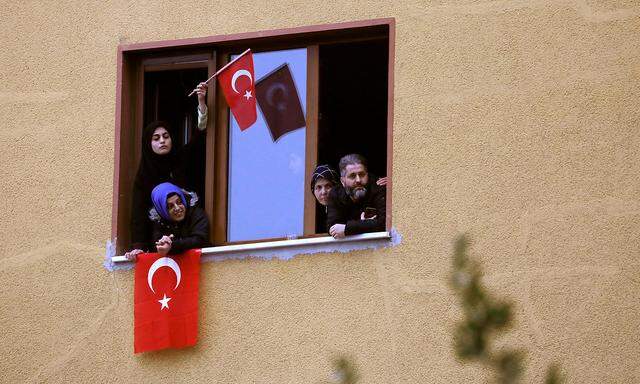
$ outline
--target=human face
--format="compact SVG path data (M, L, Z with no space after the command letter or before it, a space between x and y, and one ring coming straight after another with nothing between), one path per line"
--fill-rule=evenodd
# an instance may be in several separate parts
M175 194L167 198L167 208L170 217L172 221L178 222L182 221L185 217L186 209L179 195Z
M325 178L320 178L316 181L313 192L318 202L322 205L327 206L328 202L329 193L333 187L333 183Z
M341 177L341 181L347 193L353 201L357 201L365 197L367 191L366 186L368 183L368 173L366 167L361 164L348 164L345 168L344 176Z
M163 155L167 154L171 151L172 145L172 141L170 135L167 130L163 127L159 127L155 129L151 139L151 145L153 152L159 155Z

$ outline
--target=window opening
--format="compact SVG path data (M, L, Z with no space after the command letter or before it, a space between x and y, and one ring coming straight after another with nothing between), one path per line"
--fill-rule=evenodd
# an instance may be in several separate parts
M363 155L369 162L368 172L378 177L386 176L387 158L387 101L388 79L388 39L343 44L321 45L319 51L319 105L318 128L318 164L329 164L338 171L337 165L341 157L347 154L356 153ZM325 223L318 221L316 223L316 233L326 233ZM318 205L316 217L324 217L319 211L325 208Z
M167 120L170 124L172 139L177 147L188 143L197 129L197 97L185 98L193 87L231 59L230 53L239 53L250 47L255 51L256 81L285 62L294 75L296 89L305 117L305 127L288 132L274 139L266 128L263 132L271 143L287 142L299 135L301 144L295 151L289 151L283 162L285 173L297 177L294 188L285 187L281 181L269 176L268 170L248 175L242 173L249 167L245 161L256 161L264 148L254 145L244 156L236 151L243 143L234 134L239 132L215 83L210 84L207 100L210 121L197 166L190 169L195 186L188 186L199 194L202 204L210 218L213 243L217 246L232 243L255 242L325 233L324 225L317 225L317 204L309 189L310 175L316 165L328 163L335 168L341 156L350 153L360 153L368 159L370 173L386 177L391 124L387 110L392 107L389 88L389 53L393 51L394 22L391 18L323 26L300 27L290 31L264 31L236 36L215 36L184 41L143 43L119 46L118 103L116 110L116 171L114 178L113 234L119 238L118 249L129 246L131 193L139 156L141 133L145 125L154 120ZM262 233L253 229L248 233L234 232L233 226L252 227L273 227L274 220L283 220L294 227L278 229L275 233ZM286 58L270 68L259 69L262 54L283 54ZM305 52L305 74L298 75L288 55L296 56L292 52ZM275 197L288 199L286 207L294 213L277 208L275 214L265 213L267 208L274 206ZM262 219L268 218L268 223L255 223L259 212ZM256 125L241 133L247 134L258 129ZM252 198L243 204L242 193ZM271 162L276 155L262 156ZM303 172L293 174L300 164ZM258 111L258 119L263 120L262 111Z

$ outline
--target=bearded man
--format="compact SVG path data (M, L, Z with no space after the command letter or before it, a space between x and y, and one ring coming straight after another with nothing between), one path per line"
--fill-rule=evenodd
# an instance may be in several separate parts
M343 188L333 188L329 195L327 214L327 226L329 234L337 239L350 235L381 231L385 231L386 213L386 187L378 185L368 173L366 159L359 154L350 154L341 158L339 163L340 179Z

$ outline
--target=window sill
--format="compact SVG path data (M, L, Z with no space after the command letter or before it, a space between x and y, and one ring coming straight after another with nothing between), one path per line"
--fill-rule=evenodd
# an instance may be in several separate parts
M203 248L202 251L203 262L207 259L212 260L253 256L267 258L281 258L288 259L297 254L303 254L340 251L345 252L358 249L377 248L381 246L391 245L393 241L392 233L388 232L375 232L358 235L349 236L343 239L335 239L329 236L299 239L283 240L255 243L211 247ZM129 261L123 256L115 256L110 259L114 263L120 263Z

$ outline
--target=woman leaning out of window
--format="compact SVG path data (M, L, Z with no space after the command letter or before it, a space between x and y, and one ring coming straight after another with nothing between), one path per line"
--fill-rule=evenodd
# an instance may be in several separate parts
M187 194L177 186L171 183L166 182L160 184L154 188L151 194L153 205L149 216L153 224L153 233L152 238L155 242L156 252L163 256L182 253L189 249L206 247L210 245L209 240L209 221L203 209L196 205L193 195ZM131 260L135 260L137 254L131 254L127 257Z

